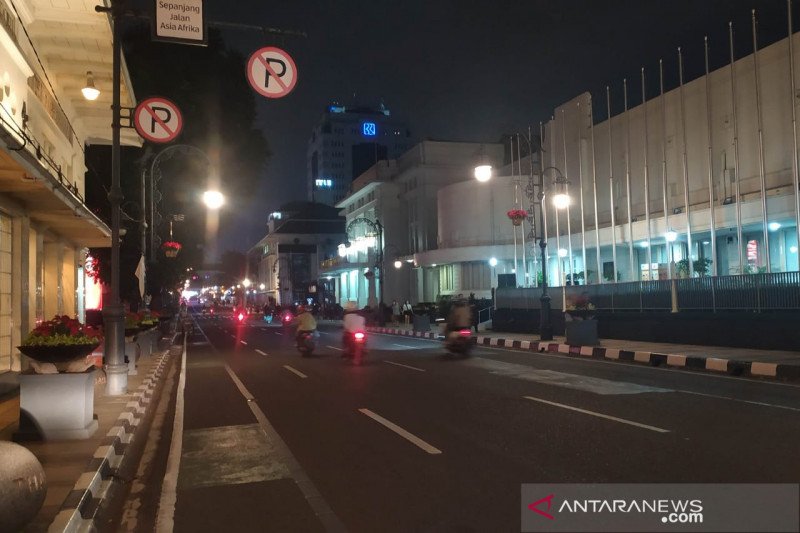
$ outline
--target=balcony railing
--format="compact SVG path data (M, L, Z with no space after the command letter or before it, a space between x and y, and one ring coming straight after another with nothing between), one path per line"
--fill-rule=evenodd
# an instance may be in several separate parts
M592 285L557 287L549 289L554 310L561 308L562 290L567 300L585 294L598 310L623 311L672 311L672 298L673 284L679 310L724 311L728 310L763 311L800 310L800 272L782 273L705 277L682 279L600 284ZM539 307L540 288L503 288L497 290L497 308L535 309Z

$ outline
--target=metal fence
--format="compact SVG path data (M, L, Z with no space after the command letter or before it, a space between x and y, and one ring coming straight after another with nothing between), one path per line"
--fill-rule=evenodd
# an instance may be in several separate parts
M800 272L726 276L616 283L577 286L555 287L549 289L553 309L560 310L563 302L584 294L599 310L639 311L652 310L671 311L674 291L678 310L702 310L707 311L730 310L757 311L788 310L800 310ZM515 309L538 309L540 305L541 288L504 288L497 290L497 307Z

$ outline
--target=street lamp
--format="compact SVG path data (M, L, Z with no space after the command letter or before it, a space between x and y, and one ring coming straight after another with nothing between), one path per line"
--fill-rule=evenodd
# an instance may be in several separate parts
M221 192L214 190L208 190L203 193L203 202L209 209L216 210L220 208L224 205L225 201L225 197Z
M486 182L490 180L492 176L492 165L477 165L474 170L474 175L476 179L480 182Z
M242 282L242 284L247 290L251 285L252 283L250 279L249 281L249 278L245 278Z
M394 267L397 269L401 269L402 267L402 261L399 260L399 259L394 261Z
M528 236L534 243L538 238L541 256L542 274L542 285L540 321L540 340L553 340L553 328L550 320L551 304L551 299L548 293L547 260L546 256L547 236L544 232L545 222L544 203L545 197L545 181L544 176L546 171L554 171L558 174L552 182L556 189L553 199L553 204L556 209L564 209L570 205L570 198L565 190L569 183L558 168L552 167L542 168L543 156L541 142L539 144L539 173L534 173L532 156L533 152L532 134L529 127L528 135L520 135L528 142L528 148L530 168L529 181L526 191L530 204L529 214L530 231ZM492 172L491 166L487 165L482 160L481 165L475 167L475 178L481 182L486 182L491 178ZM538 204L539 210L539 222L538 227L541 231L541 236L537 237L537 225L535 221L535 208ZM490 258L490 266L495 266L497 262L496 258ZM542 126L540 122L540 140L543 136ZM534 181L534 176L538 176L538 183Z

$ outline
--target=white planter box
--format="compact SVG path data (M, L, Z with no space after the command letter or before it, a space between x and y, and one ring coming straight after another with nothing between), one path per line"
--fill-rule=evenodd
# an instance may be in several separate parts
M20 387L20 430L15 436L16 440L42 439L46 440L63 439L86 439L92 436L99 426L93 415L95 373L93 369L82 373L34 374L23 374L19 375Z

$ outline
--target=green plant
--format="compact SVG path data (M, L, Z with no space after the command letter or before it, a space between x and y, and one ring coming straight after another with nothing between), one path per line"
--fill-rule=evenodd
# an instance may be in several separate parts
M590 300L588 294L584 292L580 295L570 296L567 301L565 311L570 317L584 320L594 318L596 307Z
M766 273L767 269L766 266L763 266L757 267L754 265L749 264L745 266L744 273L747 274L759 274Z
M62 315L41 323L23 340L22 346L52 346L75 345L95 345L103 338L99 329L81 324L78 320Z
M693 261L692 266L695 274L699 276L704 276L708 275L712 260L707 258L701 258ZM682 259L676 263L676 274L680 277L689 277L689 259Z

